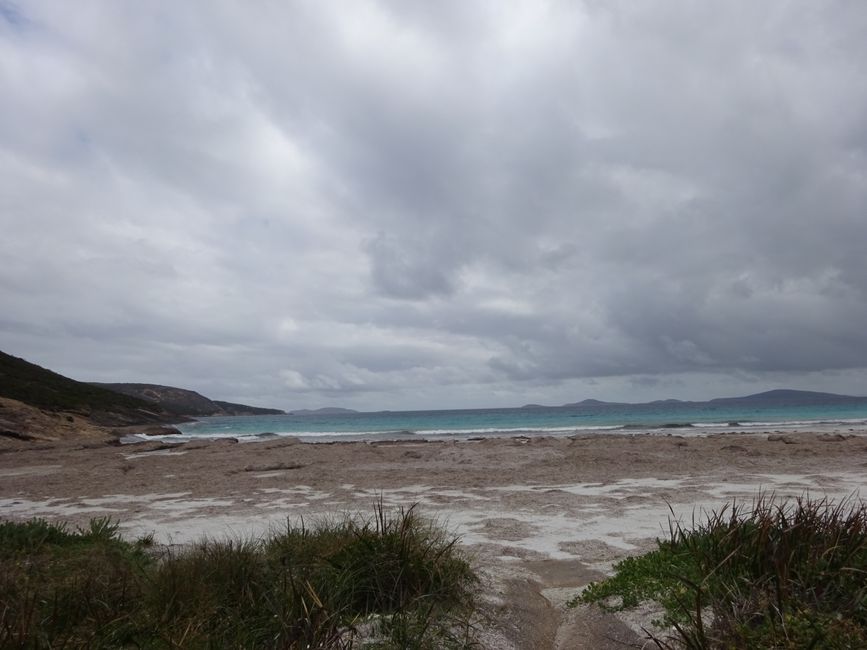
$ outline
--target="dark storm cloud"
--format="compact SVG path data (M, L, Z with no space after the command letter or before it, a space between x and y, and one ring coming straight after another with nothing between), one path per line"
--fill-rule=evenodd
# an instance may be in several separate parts
M0 347L85 379L154 381L188 386L222 398L293 407L338 401L361 408L566 402L589 395L606 398L698 397L782 385L857 391L867 368L867 86L867 11L857 3L410 2L169 4L0 2L0 224L7 235L0 242Z

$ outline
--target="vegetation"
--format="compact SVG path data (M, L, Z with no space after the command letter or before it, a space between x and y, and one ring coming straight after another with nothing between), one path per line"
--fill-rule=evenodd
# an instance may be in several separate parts
M173 387L150 384L105 384L80 382L63 376L22 359L0 351L0 396L17 400L34 407L50 411L66 411L89 417L94 423L109 426L188 421L190 416L283 414L281 410L254 407L209 399L193 391Z
M781 502L762 495L751 507L735 504L710 514L705 522L688 529L673 523L669 539L659 542L656 551L618 563L614 577L591 585L570 603L597 603L610 610L629 609L648 599L660 603L666 613L657 624L673 630L667 638L652 638L658 648L759 648L792 649L809 648L838 650L867 647L867 510L862 502L800 499Z
M474 573L442 530L420 518L414 508L389 514L380 504L371 519L347 518L313 527L290 527L260 539L205 541L181 550L158 550L149 538L127 543L119 537L117 524L107 519L94 519L88 528L75 531L40 520L0 523L0 647L137 648L356 648L463 648L472 646Z
M17 400L35 407L51 411L67 411L90 416L98 423L115 424L150 422L177 421L177 416L154 412L161 410L153 404L130 396L120 394L106 389L70 379L22 359L0 352L0 396Z
M285 414L283 410L256 407L210 399L192 390L156 384L128 383L91 383L90 385L149 402L152 408L157 408L175 414L192 417L238 415L274 415Z

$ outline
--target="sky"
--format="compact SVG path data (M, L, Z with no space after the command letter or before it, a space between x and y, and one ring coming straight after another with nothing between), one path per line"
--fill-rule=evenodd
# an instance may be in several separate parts
M867 3L848 0L605 1L595 0L297 0L148 2L0 0L0 349L80 380L160 383L193 389L213 398L288 409L340 406L365 410L518 406L528 402L558 404L590 398L624 401L742 395L782 387L867 395Z

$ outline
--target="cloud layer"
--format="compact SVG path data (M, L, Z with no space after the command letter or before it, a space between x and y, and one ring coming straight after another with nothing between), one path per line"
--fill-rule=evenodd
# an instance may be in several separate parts
M83 379L158 382L196 388L209 396L291 408L338 403L362 409L498 405L603 398L702 397L782 385L867 393L867 67L867 8L852 2L464 2L77 3L0 0L0 348Z

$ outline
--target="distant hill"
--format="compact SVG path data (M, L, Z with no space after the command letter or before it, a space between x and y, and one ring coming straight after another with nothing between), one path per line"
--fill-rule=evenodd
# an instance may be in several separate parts
M358 411L351 409L332 407L326 407L313 410L307 409L303 409L291 411L289 415L336 415L357 413Z
M565 407L588 406L599 406L614 405L619 403L602 401L594 399L585 399L580 402L570 403L562 405Z
M564 404L562 408L571 407L604 406L637 406L679 404L716 404L747 405L751 404L760 405L790 405L797 404L804 405L849 402L864 402L867 397L861 397L820 392L785 389L778 389L760 393L738 397L715 398L704 402L685 402L675 399L666 399L643 403L634 403L608 402L592 399L588 399L578 402Z
M227 415L259 415L284 414L283 410L255 407L210 399L195 391L157 384L127 383L92 383L91 385L103 388L119 394L139 399L158 406L164 410L183 415L195 417Z
M226 415L284 415L285 411L278 409L251 406L242 404L234 403L218 400L211 400L217 405L222 408Z
M802 404L855 401L863 401L865 397L860 397L820 392L783 389L778 389L741 397L721 398L710 400L711 403L745 403L749 402L767 404L771 403L788 404L795 403Z
M167 411L154 404L132 396L124 395L96 386L71 379L14 356L0 352L0 395L49 412L67 412L82 416L96 424L104 426L121 426L135 424L149 424L178 422L186 419Z

